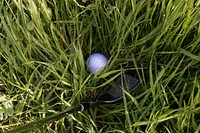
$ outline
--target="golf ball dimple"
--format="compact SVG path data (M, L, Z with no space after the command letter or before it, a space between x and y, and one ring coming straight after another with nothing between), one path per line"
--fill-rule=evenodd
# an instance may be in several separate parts
M86 62L89 67L90 71L94 74L98 72L100 69L105 67L107 63L108 60L107 60L106 56L102 55L104 54L99 53L95 53L91 55L90 55L87 60Z

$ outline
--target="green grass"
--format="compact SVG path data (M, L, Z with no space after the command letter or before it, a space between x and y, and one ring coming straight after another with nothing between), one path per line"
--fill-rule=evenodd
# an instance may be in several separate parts
M200 129L200 32L200 0L194 0L98 0L84 0L52 0L1 0L0 5L0 121L0 130L4 132L26 123L32 122L67 109L81 102L89 100L92 94L95 89L100 89L110 83L105 81L117 75L123 71L133 69L135 76L141 80L141 85L133 94L125 93L123 102L110 105L101 105L90 110L69 115L64 118L30 131L31 132L125 132L193 132L198 133ZM106 55L109 59L109 64L104 76L92 75L87 71L85 63L86 57L95 52L100 52Z

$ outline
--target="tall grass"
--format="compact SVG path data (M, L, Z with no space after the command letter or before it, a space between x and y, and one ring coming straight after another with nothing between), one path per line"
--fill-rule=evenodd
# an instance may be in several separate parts
M2 132L26 123L37 120L64 110L81 102L89 100L94 91L109 84L108 79L114 76L127 69L135 71L134 75L141 80L141 85L133 94L125 93L123 102L111 105L101 105L87 111L69 115L62 119L35 129L34 132L195 132L199 132L200 128L200 59L200 0L152 0L97 0L93 1L87 0L65 0L61 1L51 0L1 0L0 5L0 101L0 117L1 121L0 128ZM100 52L106 55L109 59L109 63L107 71L104 76L92 75L88 72L85 63L86 57L95 52Z

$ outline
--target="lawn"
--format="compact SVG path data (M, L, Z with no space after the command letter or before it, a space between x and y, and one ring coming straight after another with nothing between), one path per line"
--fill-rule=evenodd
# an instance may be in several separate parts
M148 132L175 132L185 133L187 132L196 133L200 132L200 15L200 0L0 0L0 122L0 131L4 132L9 130L31 122L36 122L43 118L56 114L74 106L82 102L88 101L96 91L106 88L113 81L117 75L130 71L141 82L137 89L132 93L124 93L122 101L115 104L103 104L85 111L72 114L68 114L62 118L32 129L34 126L25 127L31 132L69 133L74 132L97 133ZM92 75L88 70L86 63L88 56L97 52L102 53L109 59L106 71L101 75Z

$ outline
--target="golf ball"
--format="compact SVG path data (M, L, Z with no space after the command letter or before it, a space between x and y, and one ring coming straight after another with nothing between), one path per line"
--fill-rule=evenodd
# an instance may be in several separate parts
M90 55L87 60L86 62L89 67L89 69L94 75L96 73L101 69L106 66L108 60L107 60L106 56L102 55L104 54L99 53L95 53L91 55Z

